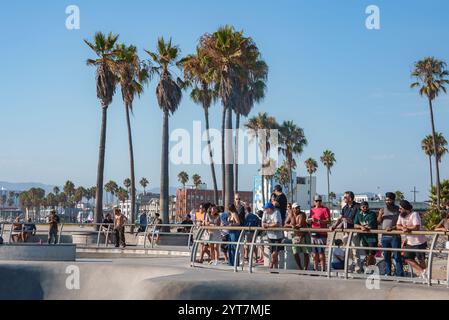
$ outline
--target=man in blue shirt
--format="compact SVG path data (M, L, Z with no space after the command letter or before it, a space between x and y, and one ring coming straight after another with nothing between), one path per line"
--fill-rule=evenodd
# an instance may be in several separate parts
M248 205L247 209L247 213L245 217L245 221L244 226L247 227L260 227L261 225L261 220L256 214L252 212L251 208ZM244 238L246 243L250 243L252 242L254 237L255 231L245 231L245 238ZM244 251L244 259L248 261L249 250L249 246L245 246ZM257 256L257 251L253 253Z

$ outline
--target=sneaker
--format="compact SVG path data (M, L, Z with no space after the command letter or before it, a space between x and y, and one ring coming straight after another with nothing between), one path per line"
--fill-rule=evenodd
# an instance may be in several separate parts
M217 261L219 260L216 260L213 262L213 266L217 266L219 262Z

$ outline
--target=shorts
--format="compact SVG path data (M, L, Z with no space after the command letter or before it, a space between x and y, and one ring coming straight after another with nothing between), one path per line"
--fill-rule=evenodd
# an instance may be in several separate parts
M230 239L229 234L224 234L226 235L221 235L221 239L223 242L227 242L231 240ZM228 244L221 244L221 246L220 246L223 252L227 253L228 249Z
M271 253L276 252L283 251L285 250L284 246L270 246L270 251ZM283 239L268 239L270 244L281 244L283 241Z
M295 244L311 244L310 234L307 234L303 236L296 236L292 239L292 243ZM299 253L310 254L311 252L311 247L292 246L293 255L294 254L301 254Z
M326 245L327 243L327 237L313 236L311 239L312 244L319 245ZM324 254L325 252L325 248L323 247L313 247L312 250L313 253L318 254Z
M246 231L244 235L244 241L248 243L252 243L255 232L253 231Z
M419 261L424 261L425 259L425 252L406 252L405 255L405 259L408 260L415 260L416 257ZM419 245L406 245L406 249L427 249L427 242Z

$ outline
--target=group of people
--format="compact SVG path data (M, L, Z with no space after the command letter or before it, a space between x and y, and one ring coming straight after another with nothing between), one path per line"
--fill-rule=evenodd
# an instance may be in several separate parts
M31 237L35 236L37 232L37 229L31 218L27 218L26 221L22 221L22 216L17 216L14 221L12 225L11 234L11 241L15 243L21 242L25 243L30 241ZM49 227L48 234L48 244L58 244L58 226L60 222L60 217L56 214L56 210L52 209L47 217L47 222Z
M335 240L332 252L331 263L333 269L344 269L345 251L343 247L349 240L349 234L345 229L361 230L359 234L354 232L350 240L353 246L372 248L368 250L353 249L348 253L353 263L349 267L351 271L362 272L365 267L376 264L376 256L382 251L385 263L385 275L392 276L392 264L394 260L394 276L404 276L404 263L408 264L415 274L426 278L427 274L424 251L413 252L412 249L421 250L427 248L427 240L425 236L410 233L421 230L422 223L419 213L415 212L411 203L403 199L396 205L396 195L391 192L385 193L385 206L377 212L370 210L368 202L357 203L353 192L349 191L344 194L344 205L337 219L333 222L330 210L323 203L322 197L316 194L314 202L309 214L304 213L297 203L289 204L283 190L279 185L274 188L270 201L264 205L262 211L253 214L251 207L241 202L237 193L234 203L229 205L228 210L210 203L202 204L200 208L200 225L220 227L206 230L202 238L206 242L201 244L199 263L203 263L205 255L209 256L209 264L218 265L220 258L220 248L224 256L224 262L230 265L239 264L239 257L235 255L237 242L240 236L241 229L228 227L262 227L257 243L261 244L261 238L267 240L270 251L270 268L275 269L279 267L279 252L284 251L286 243L291 243L294 257L299 269L309 270L311 253L313 271L326 271L325 250L328 246L328 233L337 230L344 231L337 234L343 236ZM248 248L245 244L253 241L254 232L244 231L244 259L248 259ZM444 218L434 231L449 231L449 218ZM254 252L257 263L263 263L263 245L258 245L258 249ZM371 232L373 230L383 230L379 240L379 233ZM399 249L390 251L382 250L382 248ZM292 231L285 231L291 227ZM447 207L449 213L449 203Z

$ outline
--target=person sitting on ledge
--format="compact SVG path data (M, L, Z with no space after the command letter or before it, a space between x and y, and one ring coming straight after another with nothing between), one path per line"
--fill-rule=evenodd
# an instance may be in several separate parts
M36 234L37 229L35 224L33 223L31 218L28 218L27 223L24 224L22 235L23 242L27 242L30 237L31 236L35 236Z
M157 225L159 225L163 223L162 218L161 220L160 215L159 213L155 213L155 218L154 222L155 228L154 235L156 235L156 239L155 243L157 246L160 242L160 237L161 227ZM152 241L152 237L153 237L152 233L148 233L148 239L151 244Z
M11 238L12 242L22 242L23 240L22 236L23 226L21 222L21 217L19 216L17 216L14 221L11 232Z

